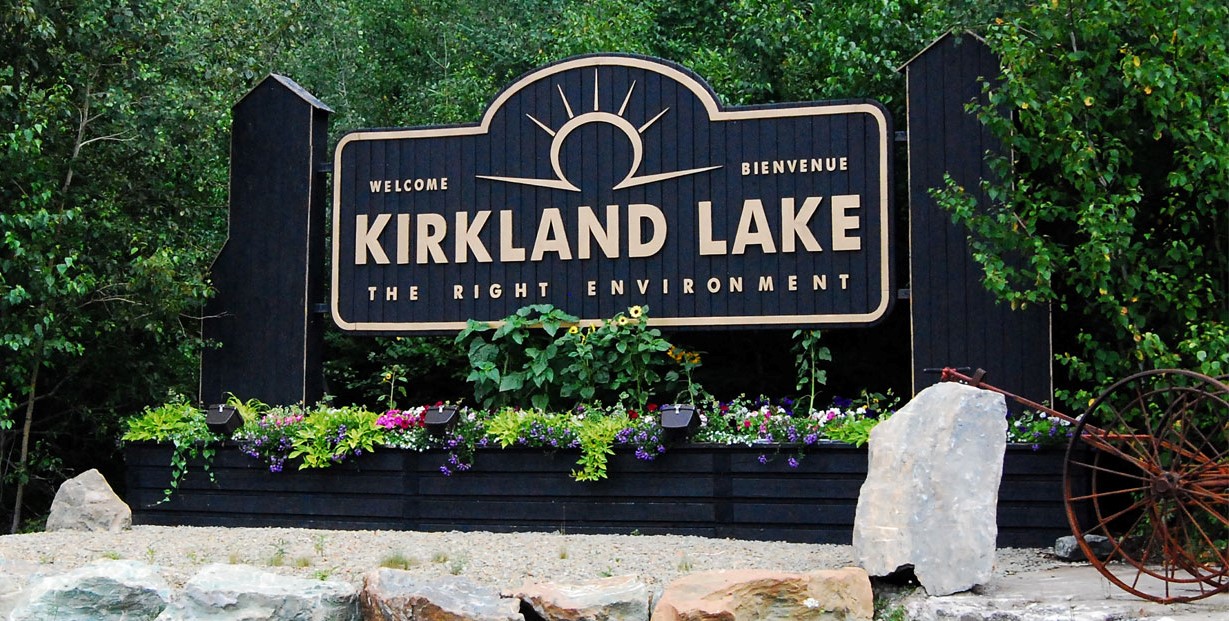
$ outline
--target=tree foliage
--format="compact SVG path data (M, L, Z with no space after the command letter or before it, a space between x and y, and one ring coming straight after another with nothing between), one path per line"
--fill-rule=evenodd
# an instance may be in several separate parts
M10 429L20 420L21 431L0 431L0 485L14 485L16 498L12 528L19 526L23 489L44 474L29 468L34 463L51 464L97 432L113 438L118 413L162 397L168 388L190 386L198 307L208 290L203 268L220 232L225 160L217 124L203 126L197 119L199 98L192 96L178 53L173 25L162 17L169 9L158 4L102 0L86 2L18 2L0 14L7 65L0 69L1 170L0 217L0 345L0 429ZM40 435L59 455L39 455L31 435Z
M1182 366L1216 375L1229 372L1229 114L1229 6L1188 0L1121 0L1091 3L1050 0L993 21L984 34L1003 62L1003 80L985 84L989 103L975 109L1010 154L992 161L997 180L983 183L991 205L980 211L964 188L948 187L940 198L974 233L975 256L985 268L987 286L1014 306L1053 303L1059 325L1073 330L1070 340L1059 342L1058 360L1071 372L1074 389L1066 394L1076 408L1086 404L1090 391L1131 372L1150 368Z

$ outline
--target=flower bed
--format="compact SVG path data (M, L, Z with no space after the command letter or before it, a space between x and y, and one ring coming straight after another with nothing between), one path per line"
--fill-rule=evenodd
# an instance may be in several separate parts
M197 458L170 500L159 504L171 477L169 445L140 442L127 445L127 497L137 524L240 526L293 526L310 528L523 531L559 531L571 533L680 534L801 542L849 543L858 492L866 474L867 450L840 443L820 443L793 468L788 461L794 447L691 445L672 446L663 457L650 461L638 459L633 448L622 448L608 458L608 479L581 483L571 477L579 454L574 450L477 448L472 468L463 475L444 477L438 467L448 459L445 450L379 449L327 469L274 472L230 443L219 450L212 463L212 482ZM1046 546L1069 532L1062 504L1062 450L1011 444L1006 457L998 510L1000 546Z

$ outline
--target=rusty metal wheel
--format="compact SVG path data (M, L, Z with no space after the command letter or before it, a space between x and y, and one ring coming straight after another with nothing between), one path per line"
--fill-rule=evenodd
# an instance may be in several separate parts
M1130 593L1149 600L1166 603L1197 600L1229 589L1229 388L1221 381L1193 372L1181 370L1160 370L1136 374L1116 383L1095 400L1075 425L1067 454L1064 477L1065 501L1072 530L1087 559L1110 581ZM1098 559L1082 535L1106 536L1113 551Z
M1106 579L1138 597L1164 603L1193 601L1229 590L1229 382L1184 370L1159 370L1135 374L1109 387L1079 419L985 383L982 369L970 376L955 368L943 368L943 381L956 381L998 392L1024 405L1074 424L1065 462L1064 493L1069 522L1081 550ZM1103 536L1108 542L1109 551L1098 556L1084 536Z

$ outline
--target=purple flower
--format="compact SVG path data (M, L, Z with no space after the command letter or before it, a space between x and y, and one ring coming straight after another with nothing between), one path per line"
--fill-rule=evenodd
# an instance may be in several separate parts
M765 464L768 462L766 455L762 454L757 457L760 464Z
M798 460L793 457L789 457L791 458L788 458L787 462L790 468L797 468L799 464Z
M448 467L444 465L441 465L439 469L441 473L445 476L449 476L452 474Z

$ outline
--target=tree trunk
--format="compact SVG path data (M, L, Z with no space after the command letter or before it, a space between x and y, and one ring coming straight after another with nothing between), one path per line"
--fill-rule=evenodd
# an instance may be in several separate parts
M0 513L2 513L5 505L5 483L9 461L8 448L10 431L6 429L0 428Z
M27 397L25 416L22 432L20 453L16 468L17 478L13 516L10 533L17 533L21 524L21 518L25 487L28 478L27 467L34 406L36 398L36 390L38 377L41 366L41 358L36 358L31 374Z

